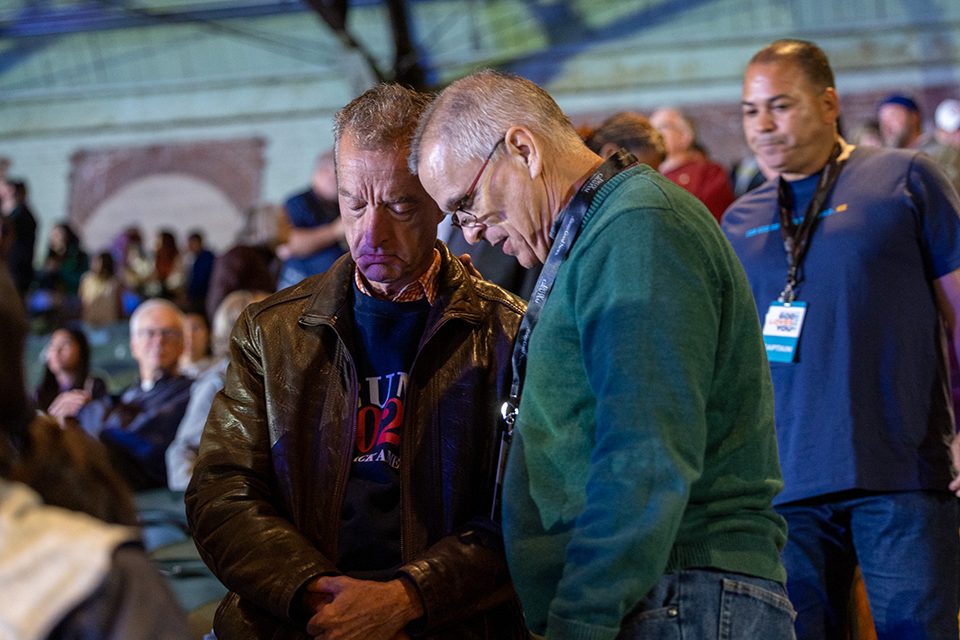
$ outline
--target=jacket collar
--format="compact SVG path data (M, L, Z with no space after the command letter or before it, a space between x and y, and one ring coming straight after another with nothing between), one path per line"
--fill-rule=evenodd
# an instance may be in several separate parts
M473 285L473 281L460 261L454 257L444 243L438 240L435 246L440 253L441 263L438 278L437 296L432 305L425 333L429 333L435 326L455 317L477 325L481 320L480 299ZM351 291L356 264L348 254L335 262L317 283L306 304L300 319L300 325L328 324L340 328L351 316L350 309Z

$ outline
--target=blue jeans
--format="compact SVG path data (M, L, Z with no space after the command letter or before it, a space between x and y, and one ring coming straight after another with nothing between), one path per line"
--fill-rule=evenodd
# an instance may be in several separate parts
M624 619L617 640L679 640L684 637L700 640L790 640L794 639L793 622L795 614L783 586L776 582L746 575L709 570L684 570L662 576L652 589Z
M890 493L845 493L778 506L777 510L788 522L788 540L783 556L788 574L787 590L797 610L797 637L801 640L830 640L845 637L852 577L857 563L861 566L871 611L879 640L941 639L958 637L958 572L960 564L957 499L947 492L909 491Z

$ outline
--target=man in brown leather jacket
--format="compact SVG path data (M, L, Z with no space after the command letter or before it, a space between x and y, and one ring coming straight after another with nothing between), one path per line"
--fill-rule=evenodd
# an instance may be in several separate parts
M186 502L192 530L202 557L231 592L220 605L214 626L218 639L249 638L400 639L409 637L506 639L527 637L507 573L498 524L489 519L499 443L498 405L509 391L511 349L525 307L521 300L470 274L435 236L442 214L405 165L410 138L429 97L395 85L382 85L363 94L338 112L335 127L339 200L350 251L327 271L247 308L235 327L225 387L212 406Z

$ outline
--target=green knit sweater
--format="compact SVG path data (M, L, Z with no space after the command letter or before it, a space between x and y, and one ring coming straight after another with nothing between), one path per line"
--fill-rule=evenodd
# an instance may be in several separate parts
M580 236L563 266L531 338L525 383L504 492L504 532L511 572L531 629L550 638L613 639L623 618L665 572L687 568L712 568L784 581L786 576L778 555L785 541L785 524L770 505L782 485L774 431L772 389L755 306L741 265L708 211L689 194L644 165L621 173L601 188L587 214Z

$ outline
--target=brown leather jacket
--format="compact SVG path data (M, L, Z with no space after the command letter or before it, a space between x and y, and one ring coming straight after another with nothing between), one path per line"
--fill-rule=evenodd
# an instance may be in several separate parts
M226 384L211 409L186 502L191 528L202 557L231 592L219 606L215 626L219 638L305 638L305 620L300 609L300 590L308 581L322 574L335 574L341 510L353 452L358 386L352 353L354 338L351 297L354 262L346 255L328 271L247 308L234 329ZM471 277L441 242L437 244L442 259L438 296L430 310L423 338L409 376L401 449L401 544L404 563L397 572L416 584L426 613L408 632L432 638L523 638L526 634L508 575L498 526L489 519L500 427L498 406L509 391L512 344L525 308L524 302L492 284Z

